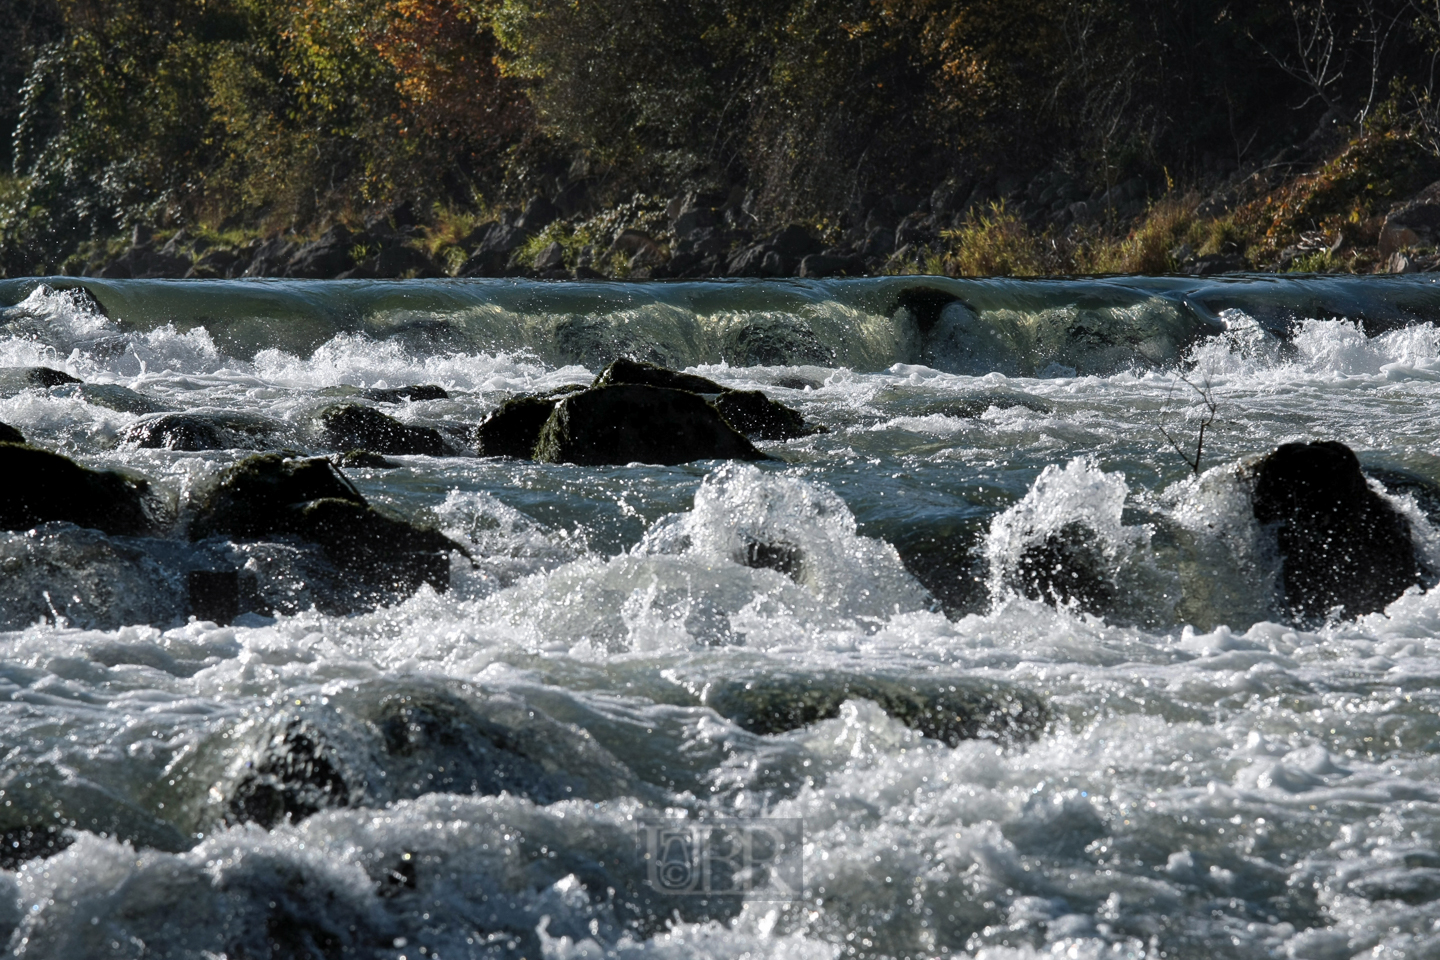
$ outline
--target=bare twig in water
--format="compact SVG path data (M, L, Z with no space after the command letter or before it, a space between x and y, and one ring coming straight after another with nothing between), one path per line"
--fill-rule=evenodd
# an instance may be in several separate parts
M1161 409L1158 427L1163 436L1196 476L1200 475L1206 429L1215 421L1218 409L1218 402L1214 399L1212 386L1208 374L1198 385L1184 373L1176 371L1177 380L1173 381L1165 403ZM1165 425L1164 416L1173 394L1177 382L1183 382L1198 395L1203 408L1193 457Z

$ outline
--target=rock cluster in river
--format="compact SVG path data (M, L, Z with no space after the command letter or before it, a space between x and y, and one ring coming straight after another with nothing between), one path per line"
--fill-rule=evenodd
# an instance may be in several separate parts
M766 455L753 446L750 437L784 441L819 431L798 413L757 391L733 391L705 378L623 358L607 366L589 388L509 399L476 428L473 440L481 456L505 456L549 462L597 465L632 463L675 464L706 459L764 460Z

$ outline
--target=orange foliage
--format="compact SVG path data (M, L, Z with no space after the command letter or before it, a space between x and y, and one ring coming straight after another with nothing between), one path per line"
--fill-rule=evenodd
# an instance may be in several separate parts
M530 121L528 104L517 84L501 76L495 59L498 46L489 24L488 12L462 0L389 0L372 43L377 54L400 75L396 87L423 133L474 142L511 137Z

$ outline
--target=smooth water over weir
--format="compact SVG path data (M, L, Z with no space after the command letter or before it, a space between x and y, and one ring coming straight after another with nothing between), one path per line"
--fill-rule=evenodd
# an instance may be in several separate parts
M522 281L289 282L0 281L0 418L36 447L147 480L153 530L126 536L55 521L0 537L0 936L22 957L930 957L1421 957L1440 951L1440 287L1418 277L964 281L914 277L845 281L552 284ZM771 460L587 466L476 456L474 428L509 397L586 384L617 356L650 361L775 398L826 431L757 445ZM224 471L259 451L298 457L343 454L325 412L339 403L374 408L443 447L342 466L357 496L390 516L437 529L469 552L391 589L360 587L334 555L291 535L191 537L196 514ZM1274 527L1255 520L1249 468L1281 443L1336 439L1354 451L1374 493L1414 537L1415 585L1377 613L1305 617L1288 601ZM656 821L802 824L803 892L775 900L657 887L640 854ZM1209 399L1215 405L1196 474L1186 463Z

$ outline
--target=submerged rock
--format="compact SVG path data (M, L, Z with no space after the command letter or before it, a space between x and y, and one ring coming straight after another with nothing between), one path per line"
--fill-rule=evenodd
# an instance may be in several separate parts
M441 533L381 514L367 503L353 485L326 458L288 459L276 453L249 457L228 470L205 496L189 525L193 541L215 536L254 540L286 535L319 545L332 563L359 578L356 588L362 593L410 592L427 582L441 592L449 587L449 551L467 552Z
M85 401L94 405L122 412L142 415L165 412L172 409L159 401L117 384L104 384L82 383L74 388L76 393Z
M835 361L834 351L822 343L812 327L805 321L797 317L781 317L759 316L728 330L723 338L722 351L730 363L740 366L785 366L810 365L827 366Z
M535 445L534 459L544 462L594 465L639 462L666 465L713 459L763 460L768 458L729 424L701 396L684 390L630 384L600 387L566 397L556 404Z
M1050 720L1050 711L1040 696L1002 682L955 678L937 678L928 683L829 673L821 676L761 676L713 681L705 685L700 697L702 703L749 731L764 735L781 733L838 716L842 704L849 699L868 699L878 704L886 713L925 736L953 745L976 737L1027 741L1038 736Z
M342 451L361 448L388 455L412 455L449 456L456 452L434 428L407 425L369 406L351 403L335 405L322 411L318 418L322 431L323 442L332 449Z
M1285 601L1298 620L1317 623L1339 609L1347 619L1381 610L1422 578L1408 520L1368 485L1355 455L1346 445L1333 441L1283 444L1251 468L1253 512L1258 522L1278 524L1276 533L1282 561Z
M268 829L286 821L297 822L322 810L350 805L350 790L333 763L322 738L304 720L295 720L273 736L246 773L235 786L227 802L225 816L232 823L254 822Z
M712 401L715 408L730 425L748 437L774 441L787 440L823 432L825 428L808 424L801 414L758 391L725 390Z
M26 825L0 829L0 870L15 871L27 861L47 858L62 852L74 843L74 836L68 833L65 828L53 825Z
M0 476L5 477L6 495L0 499L0 529L25 530L45 522L62 521L116 535L139 535L149 531L154 524L146 507L147 482L110 471L96 471L81 466L63 456L21 444L0 442Z
M81 384L81 380L61 371L46 367L14 367L0 368L0 395L10 396L28 389L43 389L70 384Z
M260 417L235 414L165 413L142 419L120 431L118 437L121 442L148 449L166 449L190 452L239 448L252 448L263 445L279 426Z
M360 396L371 401L387 403L396 403L407 400L415 402L448 399L450 394L443 388L437 385L415 385L395 388L369 388L360 391Z
M1097 614L1107 611L1115 601L1117 588L1108 571L1113 564L1102 549L1100 537L1087 525L1074 520L1049 534L1043 541L1028 546L1019 557L1011 585L1028 598L1058 605L1073 605L1083 612Z
M338 458L338 465L345 468L388 469L394 469L399 465L370 450L359 449L347 451Z
M481 456L501 456L522 459L531 459L541 431L558 402L558 398L522 396L507 399L476 428L473 437L474 445Z

